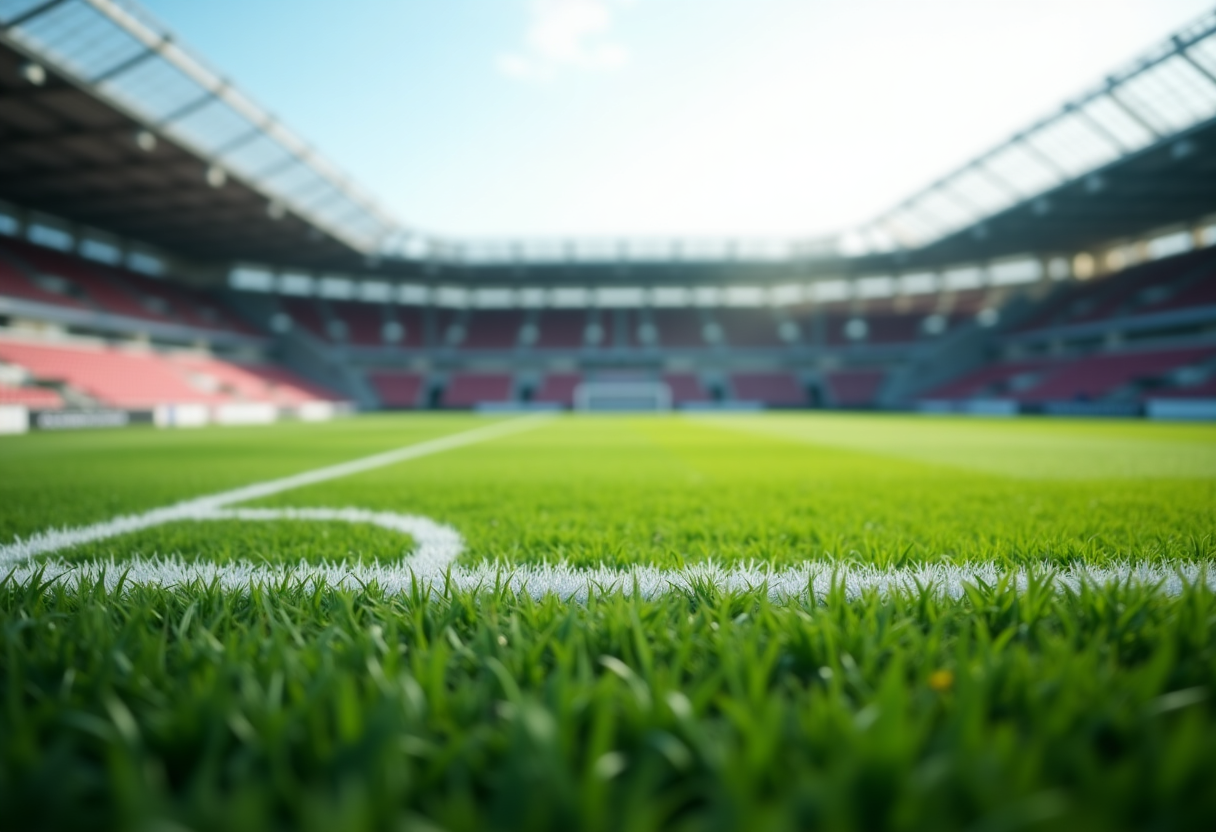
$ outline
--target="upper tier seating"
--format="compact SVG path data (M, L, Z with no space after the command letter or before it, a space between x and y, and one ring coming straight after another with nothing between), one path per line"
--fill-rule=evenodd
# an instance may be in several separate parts
M736 400L745 401L758 401L770 406L796 406L805 404L807 399L806 391L792 373L784 372L753 372L749 373L735 373L730 376L730 383Z
M584 346L585 335L588 319L587 311L580 309L552 309L542 311L537 322L538 337L534 346L541 349L552 348L580 348Z
M575 389L583 382L583 376L579 373L552 373L547 375L532 397L534 402L551 404L555 403L572 408Z
M524 312L517 310L478 310L471 315L467 325L466 336L460 346L464 349L512 349L518 344L520 330L524 321Z
M708 401L708 396L698 377L695 373L664 373L661 380L667 384L671 391L672 397L672 404L677 406L687 403L698 403Z
M654 325L656 326L659 344L665 347L688 348L703 348L707 345L704 336L704 329L701 317L696 309L668 308L654 309Z
M1216 275L1211 250L1200 250L1134 266L1110 276L1067 284L1034 314L1017 327L1017 332L1027 332L1048 327L1075 325L1130 315L1195 305L1195 299L1185 297L1189 287L1183 289L1181 293L1175 291L1177 285L1194 279L1196 270L1206 266ZM1164 300L1153 301L1153 293L1162 293Z
M443 406L451 408L467 408L482 403L511 401L513 381L511 375L500 373L482 373L471 372L453 374L443 393Z
M57 391L36 387L15 387L0 383L0 405L21 405L33 410L54 410L63 408L64 404L63 399Z
M135 291L110 275L105 274L90 262L71 255L16 240L10 240L5 243L8 250L43 275L65 279L86 293L88 298L101 310L115 314L167 323L174 322L167 316L153 312L141 304Z
M391 371L375 371L368 373L368 379L382 406L390 408L414 408L418 406L424 378L418 373Z
M1159 379L1175 369L1207 361L1216 355L1216 348L1195 348L1155 350L1092 355L1067 362L1045 375L1033 386L1019 392L1015 398L1028 402L1092 400L1107 396L1134 382Z
M784 343L779 336L778 323L771 310L762 308L757 309L741 308L724 308L716 310L715 318L723 330L726 343L735 347L781 347Z
M254 336L261 334L225 310L210 297L194 289L19 240L3 239L0 243L0 293L23 299L78 309L95 309L103 312L170 325L182 325ZM39 286L27 269L40 276L47 285ZM51 291L55 283L62 284L64 292Z
M401 347L414 349L421 348L425 345L425 321L423 308L415 306L398 306L389 308L388 314L403 328L403 337L399 343Z
M321 309L311 299L292 297L288 297L281 300L282 306L293 322L315 336L325 341L332 341L331 334L328 329L327 324Z
M882 369L856 369L834 371L826 373L826 382L834 403L841 407L869 407L877 404L877 398L886 375L886 371Z
M81 309L89 308L86 304L72 297L45 289L32 282L17 268L0 258L0 294L22 300Z
M329 306L335 320L342 321L346 334L345 342L355 346L366 346L377 347L384 346L384 319L380 306L367 303L348 301L330 301Z

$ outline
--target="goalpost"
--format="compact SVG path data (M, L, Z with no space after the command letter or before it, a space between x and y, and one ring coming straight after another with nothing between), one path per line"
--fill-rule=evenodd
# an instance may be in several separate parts
M643 411L654 412L669 411L672 406L672 394L669 386L661 382L584 382L575 389L574 398L575 411L596 412L634 412Z

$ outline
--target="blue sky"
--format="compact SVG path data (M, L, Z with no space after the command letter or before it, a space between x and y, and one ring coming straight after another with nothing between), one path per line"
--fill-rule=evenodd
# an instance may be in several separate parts
M143 0L148 7L206 60L355 177L407 225L438 234L477 237L556 236L808 236L844 230L870 218L1036 119L1211 7L1211 0L342 0Z

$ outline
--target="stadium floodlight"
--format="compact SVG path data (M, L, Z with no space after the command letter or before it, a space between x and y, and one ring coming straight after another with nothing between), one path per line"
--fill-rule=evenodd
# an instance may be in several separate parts
M137 147L144 152L152 152L157 147L158 141L156 134L148 129L141 129L136 132L134 141Z
M34 86L43 86L46 82L48 76L45 67L36 62L30 61L25 61L20 68L20 75L25 81Z
M207 184L214 188L220 188L227 182L227 172L219 165L212 164L206 169L205 176Z

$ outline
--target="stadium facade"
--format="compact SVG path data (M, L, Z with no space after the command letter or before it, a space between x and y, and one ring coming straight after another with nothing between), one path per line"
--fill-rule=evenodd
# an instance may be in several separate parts
M455 240L403 227L334 165L203 62L136 5L105 0L0 0L0 404L12 424L60 427L154 419L167 425L326 417L347 408L530 408L666 406L709 409L827 407L1135 415L1216 415L1216 15L1195 22L1065 106L861 228L826 240Z

